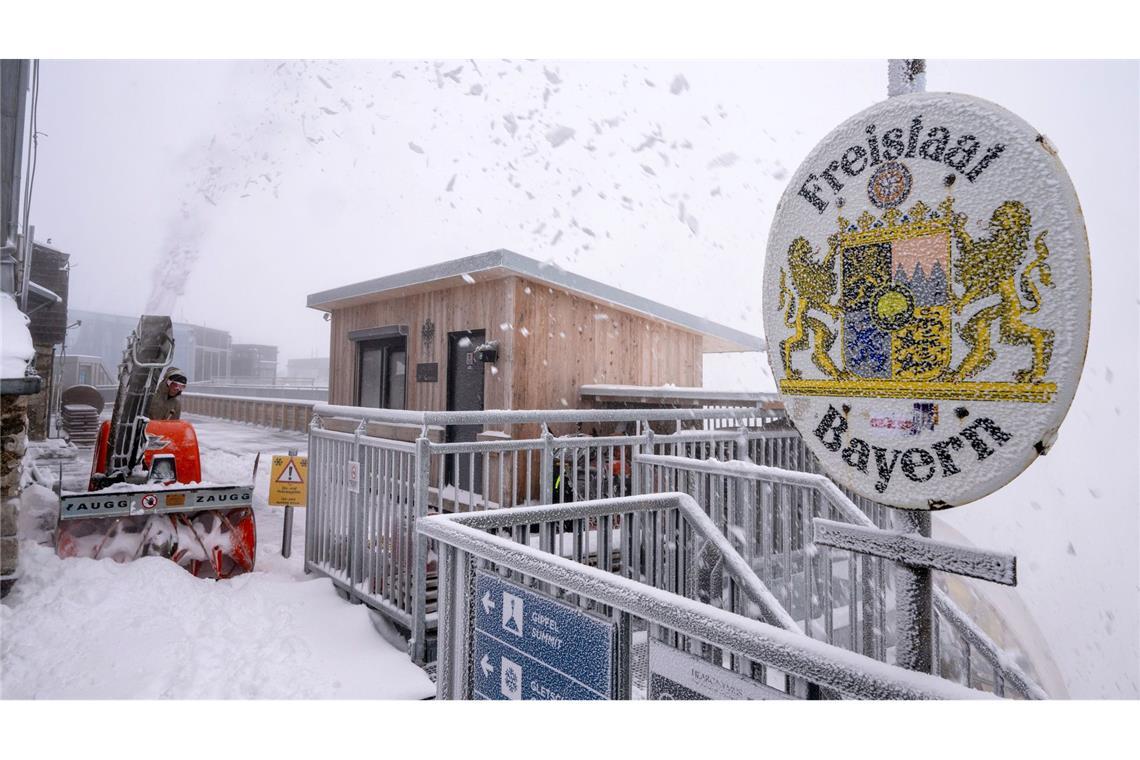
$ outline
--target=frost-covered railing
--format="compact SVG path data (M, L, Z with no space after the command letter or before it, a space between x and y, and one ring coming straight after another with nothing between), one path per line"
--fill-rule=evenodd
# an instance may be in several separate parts
M930 675L912 672L802 636L692 498L680 492L462 514L430 516L420 521L419 532L435 541L440 549L440 601L437 697L468 700L474 696L475 572L485 571L616 622L616 697L645 698L653 693L646 689L651 650L662 648L702 662L708 668L754 684L755 691L773 698L831 695L877 699L926 698L953 699L979 698L987 695ZM717 553L725 570L723 586L750 599L765 622L724 610L684 593L693 563L685 558L687 544L703 554Z
M306 515L305 569L327 575L354 600L365 602L410 631L429 613L423 598L425 577L430 561L418 545L413 534L417 511L418 462L427 461L414 443L366 436L359 430L349 433L321 429L311 431L309 446L309 488ZM356 478L350 473L349 463L356 463Z
M638 487L645 491L681 491L693 497L746 560L807 635L886 662L894 641L893 578L884 559L813 544L813 519L818 518L883 530L827 476L758 465L743 461L704 461L672 456L636 455ZM1034 699L1047 698L1044 691L940 590L934 590L935 619L933 664L937 675L1003 696L1007 682L1022 697ZM973 653L979 654L989 668L975 667Z
M435 626L435 558L430 544L416 536L416 522L429 514L466 512L622 496L633 493L632 454L641 452L705 458L731 456L743 435L763 462L788 464L804 459L802 443L794 430L777 427L772 412L753 408L505 411L463 412L416 412L316 405L310 433L310 487L306 521L306 569L326 575L351 599L368 604L410 632L414 658L421 663L433 659L426 639ZM448 433L462 426L478 426L478 440L447 442ZM516 439L487 428L507 425L533 436ZM597 435L555 435L552 430L570 430L591 428Z

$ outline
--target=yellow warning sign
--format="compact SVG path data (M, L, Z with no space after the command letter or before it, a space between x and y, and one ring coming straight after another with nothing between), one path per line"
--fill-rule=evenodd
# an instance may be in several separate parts
M272 505L305 507L307 503L308 457L281 455L273 455L272 460L268 503Z

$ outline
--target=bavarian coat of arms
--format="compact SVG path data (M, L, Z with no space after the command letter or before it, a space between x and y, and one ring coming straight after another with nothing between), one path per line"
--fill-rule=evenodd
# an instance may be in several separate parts
M966 215L954 212L952 196L931 210L921 200L904 212L889 207L880 219L865 211L855 223L838 216L838 230L828 238L828 251L820 260L806 238L798 237L789 245L786 267L781 267L778 308L792 334L778 343L785 376L779 387L789 393L835 395L1036 400L1047 400L1056 390L1055 383L1043 382L1052 356L1053 331L1028 325L1022 317L1038 312L1043 305L1042 288L1052 287L1045 230L1029 243L1031 212L1019 201L1005 201L992 212L986 235L975 240L968 232ZM994 359L999 346L1025 346L1032 350L1026 365L1001 381L972 382ZM821 380L805 380L793 361L795 352L810 351L811 362L827 377ZM998 300L964 319L960 317L975 302L997 295ZM969 350L955 358L952 339L955 329ZM838 338L842 367L831 358L831 347Z

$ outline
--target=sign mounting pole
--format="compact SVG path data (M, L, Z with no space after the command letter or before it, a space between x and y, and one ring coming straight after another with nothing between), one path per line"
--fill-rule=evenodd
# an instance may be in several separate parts
M293 521L293 505L286 505L285 510L282 543L282 557L289 558L291 554L291 549ZM291 448L288 452L289 457L293 457L298 455L298 450Z
M901 667L925 673L933 673L933 587L931 569L899 562L896 565L896 622L897 636L896 663ZM888 97L925 92L925 59L888 59ZM915 534L927 538L931 538L931 519L929 510L894 509L893 524L899 532Z

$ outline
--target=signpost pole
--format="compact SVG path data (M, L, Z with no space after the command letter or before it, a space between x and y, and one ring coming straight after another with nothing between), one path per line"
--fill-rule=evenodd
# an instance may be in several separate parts
M291 505L286 505L285 510L282 546L282 556L288 559L291 555L291 544L293 521L293 513L294 507ZM287 454L291 457L298 455L298 449L290 449Z
M896 662L899 666L919 672L932 673L933 656L932 617L932 574L930 569L899 562L896 566L896 625L897 629ZM900 531L930 537L931 529L930 512L898 509L893 516L894 525Z
M932 578L930 570L903 563L896 563L896 614L897 636L896 662L902 667L926 673L932 672ZM888 97L925 92L925 59L889 59L888 64ZM927 537L931 535L930 513L899 509L894 512L893 521L896 528L905 533L915 533Z

